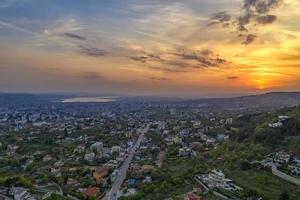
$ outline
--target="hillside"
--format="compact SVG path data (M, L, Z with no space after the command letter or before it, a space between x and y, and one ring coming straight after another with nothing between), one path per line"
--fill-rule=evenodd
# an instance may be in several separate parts
M290 152L295 155L300 156L300 107L285 108L269 113L262 113L250 115L246 115L237 119L234 125L232 136L231 138L239 142L247 141L253 143L257 144L261 144L265 147L270 150L279 150L284 149ZM282 127L272 128L268 125L278 121L278 116L282 115L287 116L290 118L281 122L283 123Z
M300 92L272 92L274 93L269 93L258 95L243 96L239 97L227 98L216 98L204 99L192 100L181 102L187 105L204 108L206 107L210 107L225 110L255 110L260 109L265 110L276 109L286 107L291 107L300 104Z

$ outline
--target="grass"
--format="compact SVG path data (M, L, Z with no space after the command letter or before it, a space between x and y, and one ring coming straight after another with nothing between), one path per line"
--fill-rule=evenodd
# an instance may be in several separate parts
M287 182L275 176L270 172L262 170L251 170L243 171L237 170L233 171L229 171L228 174L237 184L244 188L248 188L249 189L257 192L261 195L262 195L264 199L274 200L278 199L281 193L285 191L286 191L290 194L293 199L298 200L296 199L300 197L300 187L297 186Z
M191 188L192 188L192 179L197 174L205 173L212 169L222 169L228 178L232 179L235 184L241 187L246 191L254 191L267 200L277 200L282 192L287 191L294 200L298 200L300 196L300 187L287 182L277 177L268 171L252 169L244 171L240 169L239 165L236 164L239 157L242 157L242 154L247 152L244 148L240 149L238 145L238 148L230 149L232 148L225 149L220 149L215 151L209 151L208 155L201 153L196 157L190 158L186 158L166 159L162 167L158 172L166 177L178 178L184 181L184 183L174 186L170 191L172 195L164 194L165 198L178 194L183 194L189 191L184 189L185 184ZM226 159L223 162L216 159L221 150ZM164 193L158 187L154 192ZM151 194L146 194L148 200L152 198ZM248 149L248 155L252 150ZM236 163L233 166L232 163ZM257 149L252 147L252 149Z
M290 137L286 139L287 146L287 150L294 153L294 155L299 156L300 156L300 137L298 136L296 137Z

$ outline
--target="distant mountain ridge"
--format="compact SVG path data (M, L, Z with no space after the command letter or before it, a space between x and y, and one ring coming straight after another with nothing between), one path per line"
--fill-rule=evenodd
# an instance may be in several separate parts
M300 104L300 92L271 92L269 93L254 95L236 97L226 98L216 98L204 99L192 100L184 101L185 104L190 104L194 106L197 105L201 107L204 106L210 106L217 107L225 109L245 109L256 108L260 109L264 108L266 109L287 107L296 106Z

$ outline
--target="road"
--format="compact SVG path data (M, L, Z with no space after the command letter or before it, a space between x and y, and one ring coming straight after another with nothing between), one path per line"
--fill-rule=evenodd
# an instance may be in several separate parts
M300 186L300 179L290 176L278 170L276 164L273 164L272 167L272 173L277 176L289 182L296 184L296 185Z
M120 172L112 186L111 190L108 194L108 196L104 199L113 200L117 200L118 196L118 191L119 193L120 188L126 177L127 172L130 164L134 156L136 149L138 149L144 137L145 133L149 130L150 124L143 129L139 131L140 133L140 134L135 145L134 146L130 151L128 156L121 167L119 171Z

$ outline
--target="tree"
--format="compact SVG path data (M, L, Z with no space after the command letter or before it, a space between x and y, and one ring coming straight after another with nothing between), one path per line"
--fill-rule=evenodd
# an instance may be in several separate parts
M241 167L240 167L243 171L251 169L251 164L247 161L242 161L241 163Z
M289 200L290 198L289 194L285 191L283 192L282 192L279 198L279 200Z

